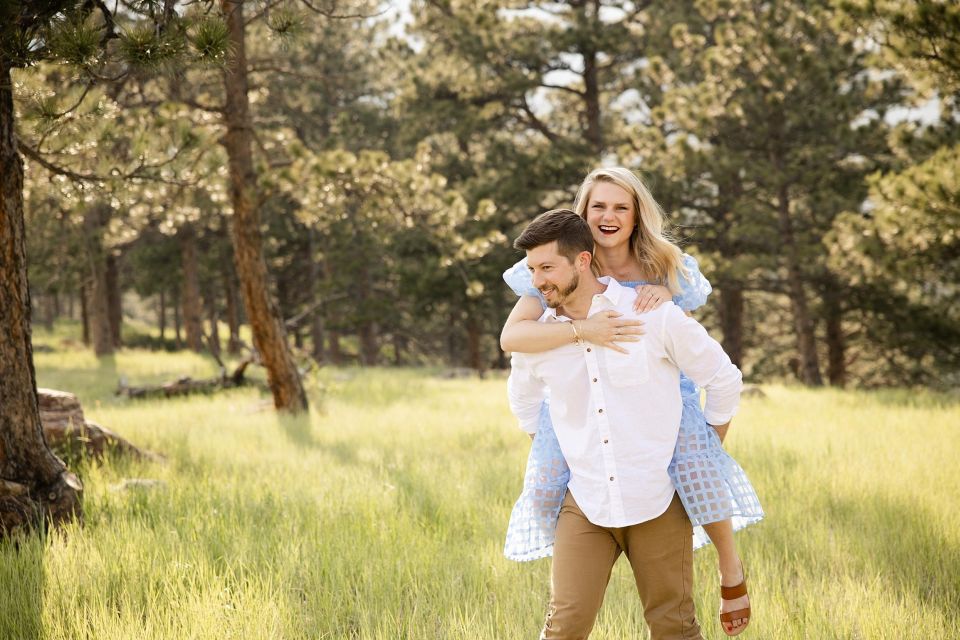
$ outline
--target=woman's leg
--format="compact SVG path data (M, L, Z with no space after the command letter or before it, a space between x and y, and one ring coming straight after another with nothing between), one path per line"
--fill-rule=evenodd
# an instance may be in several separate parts
M731 587L740 584L744 579L742 564L737 551L731 520L728 519L703 525L705 531L717 549L719 566L721 577L721 585ZM721 599L721 613L742 609L749 606L749 599L746 595L739 598L728 600ZM737 635L746 624L747 619L736 619L729 623L722 623L725 631L728 635Z

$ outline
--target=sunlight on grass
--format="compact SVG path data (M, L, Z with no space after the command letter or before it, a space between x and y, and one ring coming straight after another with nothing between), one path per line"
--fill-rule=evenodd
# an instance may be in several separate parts
M529 443L508 414L502 380L444 380L427 372L348 369L323 369L310 384L325 395L307 418L276 417L266 396L252 389L181 399L132 402L111 395L121 372L137 382L216 373L216 364L200 356L123 350L107 364L68 347L37 355L39 384L78 392L88 416L141 445L168 455L166 465L113 460L101 466L84 465L86 525L0 545L0 639L133 638L143 640L178 638L444 638L516 639L537 637L549 591L549 561L518 565L501 557L502 540L512 503L519 491ZM809 390L771 386L766 398L745 400L727 444L754 481L769 516L763 523L739 535L756 614L747 638L948 638L960 623L960 514L955 461L960 454L960 404L944 396ZM619 563L592 639L643 637L642 614L628 568ZM696 598L705 638L722 637L716 618L718 585L712 548L696 554ZM158 478L159 488L117 489L123 478Z

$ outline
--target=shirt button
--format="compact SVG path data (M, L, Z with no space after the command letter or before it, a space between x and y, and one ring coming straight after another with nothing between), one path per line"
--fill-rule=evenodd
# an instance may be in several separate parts
M598 380L597 378L593 378L592 380L595 384Z
M603 413L603 409L602 408L597 411L602 414Z
M612 475L609 479L610 481L614 481L614 477Z
M608 439L604 439L603 442L605 444L607 444L609 442Z
M586 350L587 352L591 352L592 350L592 349L588 347Z

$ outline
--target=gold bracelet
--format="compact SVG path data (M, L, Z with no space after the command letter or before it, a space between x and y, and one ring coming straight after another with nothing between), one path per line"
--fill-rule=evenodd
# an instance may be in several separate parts
M578 329L576 325L576 321L571 320L571 325L573 328L575 337L574 341L578 346L583 344L583 340Z

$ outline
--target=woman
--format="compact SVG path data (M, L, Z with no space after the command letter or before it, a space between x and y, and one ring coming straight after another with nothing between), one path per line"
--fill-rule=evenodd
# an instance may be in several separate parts
M576 197L574 210L588 221L596 241L594 263L602 275L612 276L624 285L638 287L636 310L643 313L671 297L687 313L703 304L712 289L692 257L686 256L663 235L663 213L641 180L626 168L596 169L585 179ZM741 633L749 621L749 605L742 568L732 532L764 517L756 495L741 467L721 448L726 426L716 429L707 424L700 406L699 389L681 374L683 410L678 440L669 472L694 528L695 548L712 541L717 549L721 576L721 623L728 636ZM528 462L523 493L515 505L508 530L505 555L514 560L530 560L551 555L558 512L570 474L549 419L548 404L544 404ZM539 352L569 344L578 334L592 343L625 352L616 342L637 341L643 332L640 320L625 320L613 312L602 313L569 327L564 323L537 323L545 305L540 294L533 286L524 259L503 275L520 298L500 334L504 351Z

